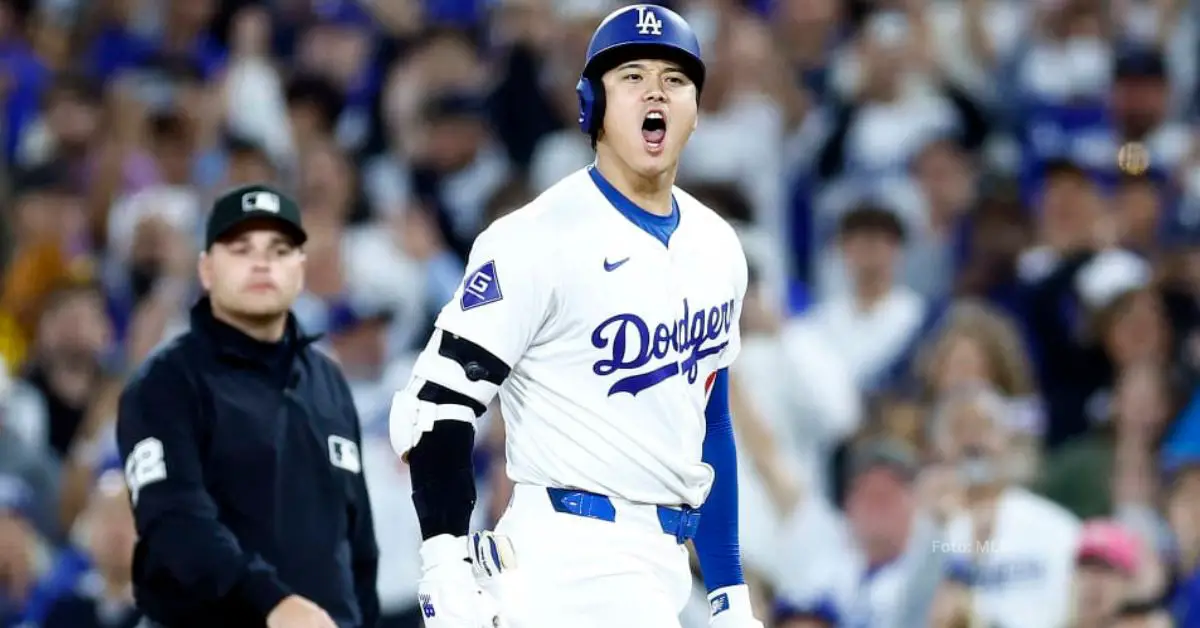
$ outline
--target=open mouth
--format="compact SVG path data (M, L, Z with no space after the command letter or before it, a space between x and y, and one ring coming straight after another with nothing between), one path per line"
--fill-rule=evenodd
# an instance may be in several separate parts
M642 128L642 135L645 143L650 150L655 152L660 151L665 140L667 124L664 114L661 111L653 110L648 112L643 121Z

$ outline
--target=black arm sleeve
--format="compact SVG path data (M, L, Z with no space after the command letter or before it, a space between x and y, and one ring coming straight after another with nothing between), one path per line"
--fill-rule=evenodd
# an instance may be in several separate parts
M443 534L462 536L467 535L471 516L476 500L476 490L472 457L475 433L473 425L462 421L445 420L436 422L432 430L424 435L409 454L410 475L413 486L413 500L424 540Z
M217 520L217 508L205 488L197 438L200 419L200 400L183 369L163 358L150 364L123 390L118 408L117 438L131 495L139 541L135 580L145 582L165 578L175 583L190 599L177 601L183 605L201 607L231 596L242 599L265 616L292 591L277 578L274 568L258 556L243 552L236 537Z

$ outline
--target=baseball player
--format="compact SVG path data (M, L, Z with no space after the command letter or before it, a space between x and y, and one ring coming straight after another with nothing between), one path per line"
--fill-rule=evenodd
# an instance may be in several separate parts
M731 226L674 185L679 156L697 124L697 103L706 73L695 33L679 15L656 5L632 5L610 14L594 32L578 88L581 129L591 137L597 155L594 164L569 176L524 207L495 222L475 240L463 284L438 317L434 334L415 364L411 382L395 396L390 418L391 444L410 465L414 501L423 536L420 596L427 628L612 628L677 627L692 582L684 543L693 541L709 594L712 627L761 628L750 609L738 544L736 463L725 372L739 351L739 316L747 281L747 262ZM510 504L494 531L467 535L475 494L471 460L475 422L498 392L506 427L507 472L515 484Z

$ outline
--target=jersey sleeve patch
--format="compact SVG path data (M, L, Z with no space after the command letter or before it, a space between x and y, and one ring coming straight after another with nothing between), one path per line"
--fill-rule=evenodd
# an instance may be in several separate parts
M159 439L151 437L138 442L133 448L126 461L125 468L126 481L131 495L131 500L135 506L141 490L148 485L167 479L167 471L165 463L163 444Z
M502 293L494 261L488 261L467 276L464 282L460 304L463 311L468 310L499 301L503 299Z

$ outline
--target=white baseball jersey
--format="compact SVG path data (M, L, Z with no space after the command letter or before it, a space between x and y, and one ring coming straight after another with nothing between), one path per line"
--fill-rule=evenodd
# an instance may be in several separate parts
M854 535L844 514L837 510L822 493L808 490L805 499L790 516L774 539L776 552L768 571L775 585L778 599L786 605L810 611L822 603L830 603L839 616L839 625L848 628L913 628L904 624L907 600L913 592L911 584L920 566L920 558L929 551L928 541L929 531L914 522L906 552L892 562L871 568L862 547Z
M716 371L731 364L739 350L739 316L748 278L745 257L733 229L722 218L679 189L673 191L679 222L668 238L663 235L668 218L646 213L620 194L591 167L568 176L526 206L495 222L474 241L465 281L437 318L436 327L480 345L513 368L499 393L506 430L508 474L514 482L585 490L642 503L701 506L713 481L713 469L701 461L707 393Z
M970 515L961 515L949 522L946 532L946 547L937 549L953 553L948 558L959 566L970 565L973 582L973 613L988 625L1004 628L1056 628L1065 624L1069 618L1075 556L1081 525L1078 519L1059 506L1022 488L1006 489L997 505L991 541L981 545L976 542Z

